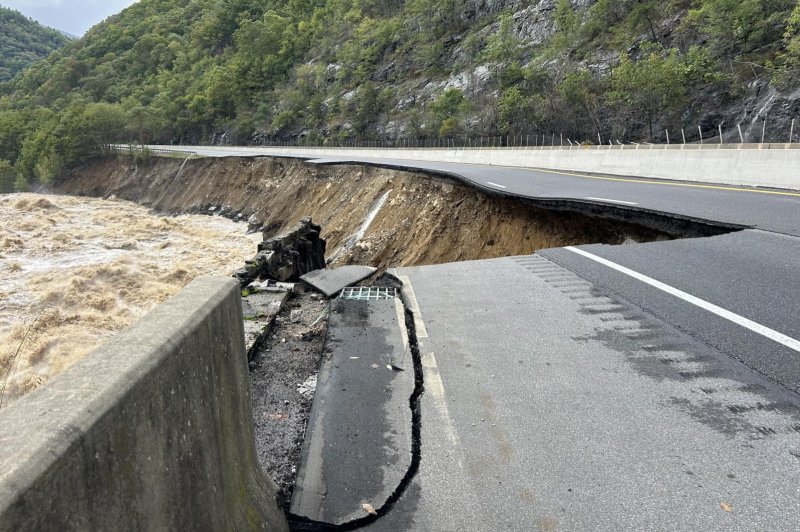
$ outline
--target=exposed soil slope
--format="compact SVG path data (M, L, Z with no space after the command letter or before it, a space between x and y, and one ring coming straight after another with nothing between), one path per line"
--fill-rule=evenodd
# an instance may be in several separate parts
M213 207L260 220L269 236L294 226L303 216L311 216L323 229L323 237L328 240L328 257L335 257L334 264L368 264L378 267L418 265L526 254L543 248L593 242L619 244L630 238L640 241L668 238L663 234L637 226L578 214L547 211L516 200L491 196L455 182L414 173L358 166L318 166L291 159L257 158L193 159L185 162L177 159L154 158L139 166L127 157L112 157L94 161L79 168L57 187L61 193L124 198L166 212L207 212ZM353 240L370 214L386 195L385 201L362 236Z

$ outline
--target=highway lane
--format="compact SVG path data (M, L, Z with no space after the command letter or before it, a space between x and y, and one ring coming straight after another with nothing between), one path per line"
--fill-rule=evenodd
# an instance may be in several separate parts
M391 512L368 528L375 531L544 530L793 530L796 526L800 472L800 410L798 398L713 348L688 338L665 322L603 291L553 261L533 256L397 269L397 273L415 293L412 306L425 334L419 340L426 390L422 398L422 458L419 472Z
M754 230L749 230L702 239L690 239L622 246L588 245L579 249L672 287L792 339L800 339L800 238ZM791 390L800 393L800 344L783 343L673 295L571 250L562 248L540 251L541 255L569 268L594 283L674 325L699 341L726 353Z

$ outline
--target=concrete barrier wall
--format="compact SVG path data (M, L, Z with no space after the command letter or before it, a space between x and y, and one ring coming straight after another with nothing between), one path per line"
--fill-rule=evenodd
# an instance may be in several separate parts
M704 145L636 146L553 148L436 149L330 148L262 148L218 147L223 150L250 152L279 156L380 158L438 162L452 162L595 173L631 177L643 177L745 186L757 186L800 190L800 144L742 145L723 145ZM192 147L181 147L184 151Z
M140 321L45 386L0 411L0 530L28 531L113 530L288 530L284 516L275 503L276 485L262 473L255 454L251 408L238 283L227 278L204 278L194 281L178 295L155 309Z

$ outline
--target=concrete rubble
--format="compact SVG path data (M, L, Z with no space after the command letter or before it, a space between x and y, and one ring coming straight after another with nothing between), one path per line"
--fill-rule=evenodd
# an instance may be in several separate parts
M290 293L288 289L272 286L263 290L253 288L243 292L241 301L243 314L246 350L248 360L252 359L272 327L276 316L289 298Z
M256 280L265 279L272 279L282 282L294 280L306 273L317 269L324 268L326 243L320 236L321 227L313 223L309 216L301 220L297 227L287 233L266 239L258 245L258 252L254 258L246 262L246 266L235 273L235 277L239 280L242 286L246 286Z

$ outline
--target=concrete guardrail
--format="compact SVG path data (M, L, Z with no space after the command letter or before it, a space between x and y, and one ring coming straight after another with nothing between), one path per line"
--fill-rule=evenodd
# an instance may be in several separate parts
M201 278L42 388L23 397L0 412L0 530L29 531L118 530L289 530L284 516L275 503L276 485L261 471L255 453L247 364L245 358L241 305L237 282L226 278Z

